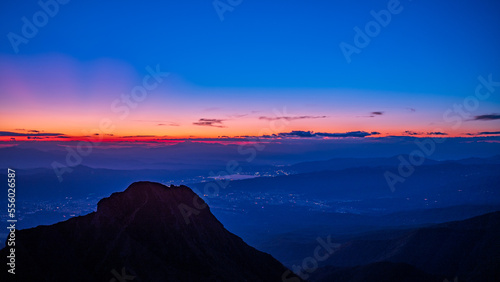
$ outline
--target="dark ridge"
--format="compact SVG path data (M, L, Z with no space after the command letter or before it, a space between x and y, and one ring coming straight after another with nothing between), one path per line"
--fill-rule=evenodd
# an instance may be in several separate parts
M340 268L325 271L325 277L336 277L341 274L350 273L354 266L364 265L359 271L373 271L373 263L383 262L402 263L410 265L426 274L444 277L458 277L460 281L491 281L492 277L496 281L500 281L500 212L494 212L460 221L454 221L408 231L394 238L360 238L343 244L325 263ZM409 268L395 267L406 272L412 274ZM396 266L388 264L389 269Z
M51 225L16 231L16 277L18 281L120 281L124 275L134 276L134 281L281 281L281 277L287 270L283 265L268 254L261 252L246 244L242 239L226 230L222 224L213 216L205 202L186 186L167 186L151 182L135 182L123 192L115 193L99 202L96 212ZM7 265L3 262L0 281L8 281ZM5 259L8 254L8 248L0 250L0 255Z

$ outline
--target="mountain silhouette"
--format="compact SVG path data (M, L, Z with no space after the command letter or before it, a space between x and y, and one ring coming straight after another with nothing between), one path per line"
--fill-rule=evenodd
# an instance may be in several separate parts
M246 244L242 239L226 230L210 211L205 202L186 186L167 186L151 182L135 182L123 192L114 193L109 197L99 201L96 212L52 225L16 231L16 281L281 281L283 275L290 272L281 263L268 254L261 252ZM7 265L3 263L0 281L8 281ZM4 248L0 253L4 259L8 254L8 248Z

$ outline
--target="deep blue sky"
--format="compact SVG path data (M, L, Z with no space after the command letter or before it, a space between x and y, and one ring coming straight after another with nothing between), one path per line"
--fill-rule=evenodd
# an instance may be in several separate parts
M224 21L220 21L211 1L72 1L61 7L59 13L27 44L20 44L19 55L62 53L83 61L105 57L126 61L140 71L147 65L157 63L166 66L189 82L201 86L343 88L433 93L463 91L463 86L473 82L479 74L500 73L500 1L401 1L403 11L392 19L360 54L353 55L351 64L347 64L339 48L339 42L353 43L354 26L364 27L371 18L370 11L385 9L389 1L300 1L296 0L280 1L245 0L231 12L226 12ZM0 52L4 54L14 54L6 36L8 32L20 33L22 15L30 18L40 8L35 1L22 1L4 0L1 5Z

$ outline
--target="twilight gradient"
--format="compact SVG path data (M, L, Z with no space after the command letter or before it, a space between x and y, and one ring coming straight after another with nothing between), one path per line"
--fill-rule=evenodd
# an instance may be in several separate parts
M0 45L0 116L2 120L0 131L17 133L32 132L58 133L74 138L93 134L103 120L110 121L113 127L108 137L145 135L166 138L216 138L220 136L251 136L292 131L337 132L363 131L380 132L379 136L416 134L424 136L437 131L453 136L467 136L483 132L498 132L500 119L475 118L500 112L500 87L471 107L463 104L473 98L481 77L500 82L500 25L498 1L399 1L403 12L392 16L390 23L358 54L352 54L352 63L347 63L339 47L340 42L354 44L355 26L362 28L374 18L369 12L385 9L390 1L272 1L244 1L231 11L226 11L222 22L210 1L149 1L145 3L125 3L121 1L71 1L58 7L58 11L27 43L18 45L19 52L15 53L6 35ZM35 1L8 1L0 3L0 34L22 34L22 16L30 19L42 7ZM135 101L125 116L112 105L144 82L149 67L171 73L141 101ZM268 130L273 120L282 120L279 130ZM22 137L3 135L0 140Z

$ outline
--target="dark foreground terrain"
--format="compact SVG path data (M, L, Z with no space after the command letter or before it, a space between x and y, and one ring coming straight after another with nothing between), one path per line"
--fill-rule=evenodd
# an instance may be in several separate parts
M288 271L281 263L268 254L258 251L230 232L213 216L205 202L201 199L186 186L165 186L157 183L145 182L131 184L124 192L116 193L100 201L96 212L52 225L17 231L16 246L16 281L215 281L280 281L282 275ZM8 281L9 275L6 268L6 263L2 263L1 281ZM0 253L4 259L8 254L6 247Z
M2 263L1 281L281 281L297 282L305 279L311 281L446 281L500 281L500 212L494 212L464 220L397 230L379 230L335 240L329 237L321 241L318 246L311 246L314 256L303 258L302 262L288 269L270 255L257 250L224 228L211 212L207 204L186 186L167 186L151 182L135 182L123 192L114 193L109 197L99 201L97 211L55 224L16 231L16 280L7 271L7 263ZM0 256L5 259L9 254L9 248L0 250Z

